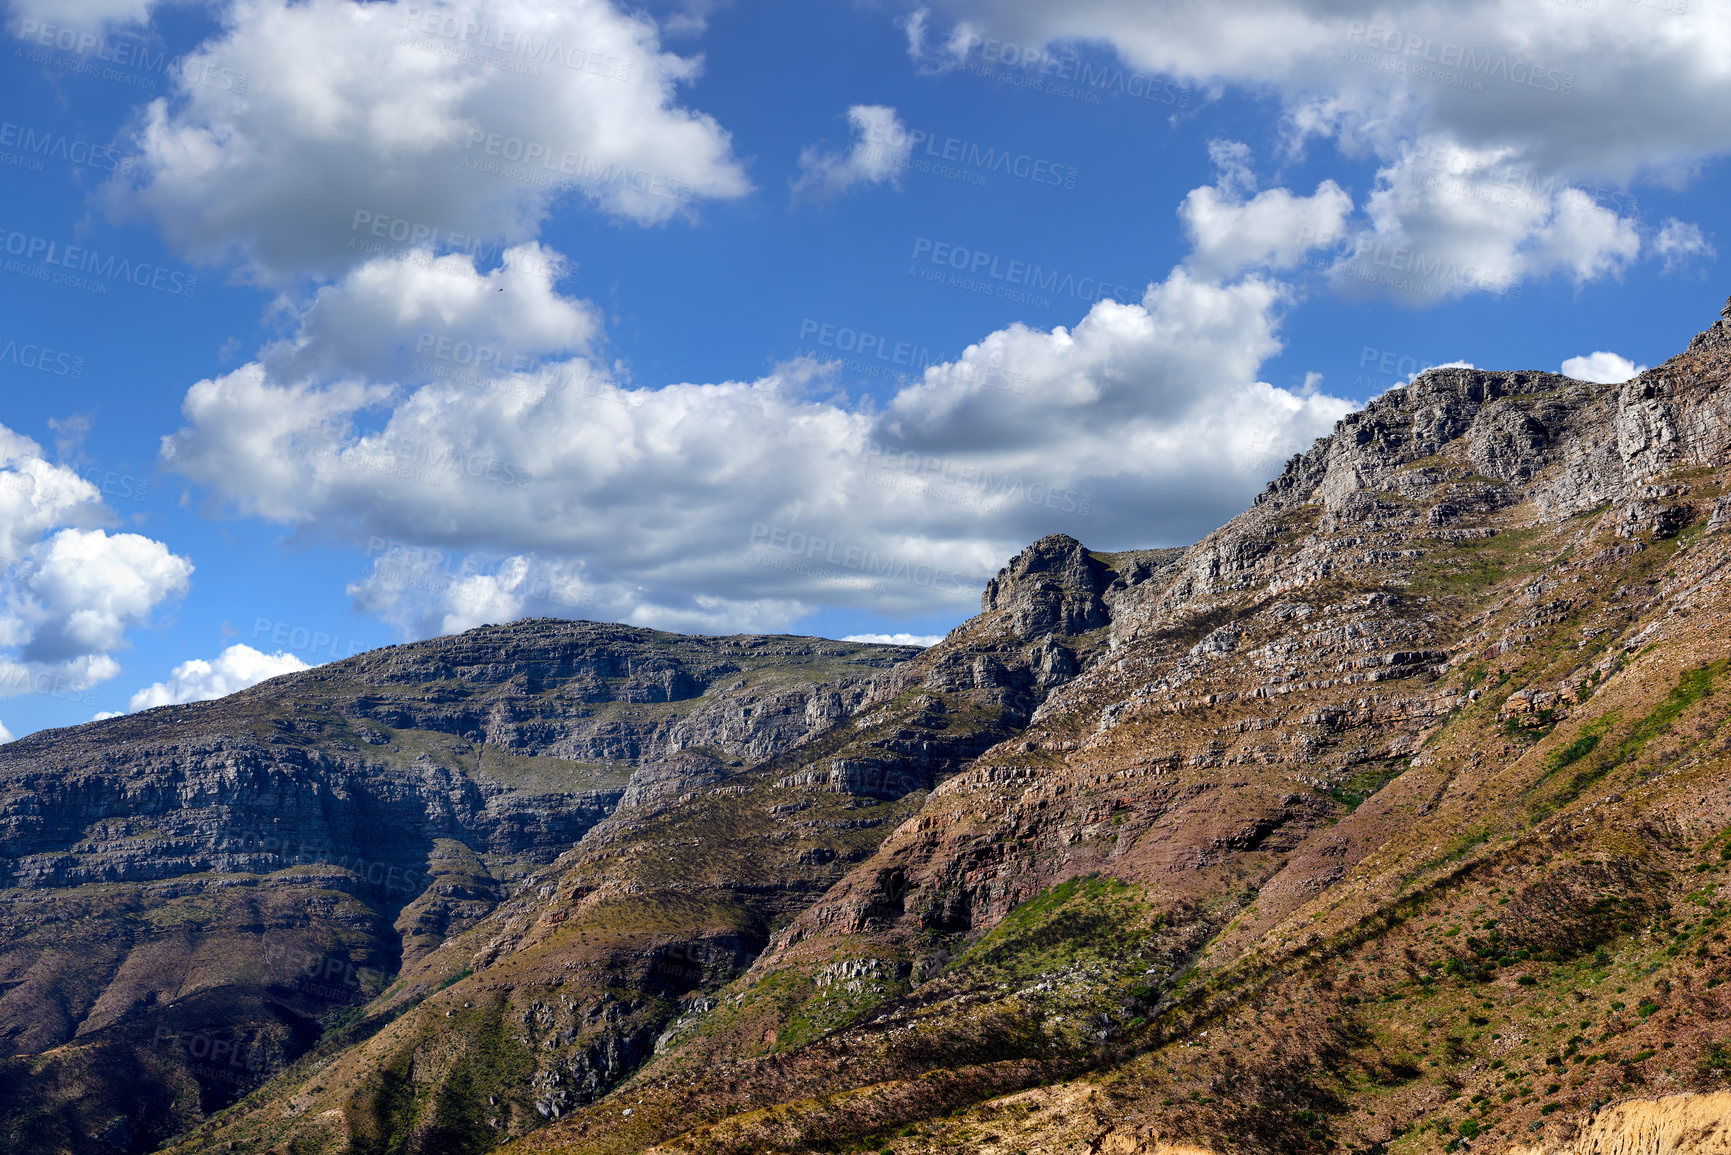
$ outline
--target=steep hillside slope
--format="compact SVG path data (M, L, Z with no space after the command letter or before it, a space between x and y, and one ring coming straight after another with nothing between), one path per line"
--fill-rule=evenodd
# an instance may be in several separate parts
M1288 464L1249 510L1192 548L1095 555L1065 536L1036 541L986 587L980 615L921 653L801 639L683 639L591 624L530 623L367 656L213 704L61 732L0 758L7 888L0 1006L16 1057L0 1070L10 1144L21 1150L145 1150L179 1127L167 1150L428 1155L475 1152L1213 1152L1666 1151L1717 1138L1731 1064L1731 647L1731 306L1685 353L1618 387L1542 373L1436 369L1382 396Z
M682 1035L713 1006L713 994L756 957L775 929L803 911L919 808L928 791L982 752L1020 731L1046 695L1106 651L1107 598L1121 592L1110 569L1069 538L1051 537L1029 547L990 584L983 615L876 679L846 723L718 780L665 780L635 793L557 862L529 877L514 898L466 933L403 969L397 983L343 1037L354 1045L323 1048L231 1115L198 1131L185 1148L480 1152L591 1101Z
M1723 1087L1731 1002L1724 922L1731 869L1731 731L1727 731L1727 566L1731 553L1731 319L1700 335L1686 353L1619 387L1542 374L1436 369L1380 398L1292 463L1249 511L1113 602L1112 654L1051 695L1023 734L977 757L786 929L671 1047L610 1097L521 1142L530 1151L1155 1151L1176 1143L1219 1151L1430 1150L1566 1140L1601 1104L1633 1095Z
M823 732L871 694L871 681L917 650L795 638L689 638L609 624L529 621L381 651L272 681L220 701L162 709L25 738L0 749L0 1036L11 1059L0 1065L0 1145L9 1150L150 1150L304 1053L346 1010L377 995L398 971L486 916L531 871L552 861L625 801L676 781L711 782Z

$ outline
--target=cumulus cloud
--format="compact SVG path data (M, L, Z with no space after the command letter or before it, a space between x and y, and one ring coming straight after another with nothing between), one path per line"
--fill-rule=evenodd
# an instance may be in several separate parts
M1557 271L1566 274L1578 284L1618 272L1639 254L1640 240L1634 223L1608 208L1594 203L1585 191L1569 187L1558 194L1546 222L1533 234L1527 267L1539 271Z
M884 404L846 402L835 390L835 366L799 358L755 380L638 387L582 352L548 356L514 372L471 367L458 376L419 361L391 382L323 371L363 363L347 333L313 324L316 316L339 316L401 272L364 267L314 299L287 350L193 385L183 402L184 427L164 441L163 461L233 510L366 545L372 566L350 589L357 604L416 636L533 614L591 617L680 630L780 629L819 605L868 606L890 614L966 610L984 580L1028 540L1060 528L1097 541L1189 540L1235 512L1287 457L1330 428L1350 404L1312 389L1288 391L1257 380L1259 366L1281 347L1275 330L1286 290L1254 275L1226 285L1180 268L1133 302L1100 301L1072 328L999 330L908 384ZM444 325L480 336L500 329L500 293L451 292ZM567 322L541 327L527 345L555 351L588 332L549 302L543 311ZM398 322L356 304L390 331L370 334L366 349L405 344L421 318L413 309ZM459 284L482 275L472 268L441 271Z
M944 635L917 635L906 633L883 634L879 633L848 635L843 640L853 642L929 647L943 640Z
M267 349L262 358L277 377L338 376L351 373L382 380L403 371L405 359L443 367L448 375L474 375L475 371L507 372L547 356L584 352L600 332L599 314L589 302L560 295L554 287L570 266L563 256L533 242L505 249L499 266L489 272L479 272L473 259L452 253L440 257L425 249L379 258L351 271L336 284L322 287L302 309L298 334Z
M160 706L221 698L272 677L309 668L308 664L287 651L266 654L244 644L233 644L223 650L214 661L192 659L175 666L166 682L157 682L133 694L129 702L129 711L137 711Z
M899 119L894 108L881 105L853 105L846 115L856 139L849 152L841 153L814 145L803 150L799 159L799 175L794 184L795 194L819 197L836 195L858 183L888 183L899 187L900 176L908 163L913 143L911 135Z
M8 743L14 740L14 736L4 724L0 722L0 744Z
M1536 185L1510 149L1468 150L1438 138L1425 138L1380 169L1365 207L1365 221L1337 238L1329 274L1342 290L1389 295L1413 304L1437 303L1474 292L1517 293L1524 281L1539 277L1564 274L1578 283L1619 272L1637 257L1642 243L1635 222L1570 185Z
M81 690L114 676L120 668L112 653L126 646L126 630L144 623L161 603L186 593L193 566L162 543L135 533L111 533L103 527L114 520L95 487L68 467L48 462L35 442L0 425L0 563L5 564L4 602L0 609L0 695Z
M1559 276L1578 282L1617 275L1642 249L1629 182L1683 182L1702 161L1731 151L1731 47L1724 23L1700 6L1603 5L1588 19L1569 5L1537 4L1513 8L1496 0L1447 0L1420 8L1282 0L1231 8L1100 0L1061 5L1030 5L1004 0L934 0L923 6L909 49L925 67L950 67L995 40L995 58L1034 58L1045 52L1090 60L1089 83L1111 90L1133 71L1164 75L1213 92L1232 86L1275 96L1283 105L1292 152L1324 139L1349 158L1374 157L1379 169L1365 224L1342 239L1337 285L1421 304L1477 291L1505 292L1525 278ZM1204 192L1195 207L1200 222L1207 216ZM1667 248L1690 242L1674 231Z
M381 0L234 0L221 34L193 51L175 72L176 93L150 103L136 139L138 162L111 187L115 211L146 213L181 251L200 260L239 259L260 282L286 285L302 274L336 275L373 255L417 244L468 251L532 239L556 198L575 196L620 219L653 225L687 214L703 199L739 197L750 188L725 132L712 118L679 105L679 87L696 77L699 63L661 50L654 23L603 0ZM193 82L205 76L229 77L227 84ZM244 76L244 100L233 90Z
M15 568L15 597L11 607L12 627L28 636L20 644L25 660L48 663L72 661L121 648L126 627L141 622L158 603L186 592L193 567L187 560L171 553L164 544L140 535L68 528L59 531L33 547L28 556Z
M1666 218L1651 245L1655 255L1663 260L1663 271L1668 273L1696 258L1712 259L1716 257L1716 250L1698 225L1673 218Z
M1232 276L1253 266L1287 270L1301 262L1312 249L1331 247L1345 234L1352 207L1351 197L1332 180L1324 180L1310 197L1296 196L1284 188L1270 189L1245 200L1256 184L1250 170L1248 149L1238 142L1214 142L1210 150L1219 173L1216 184L1191 190L1179 209L1179 216L1194 251L1187 263L1199 272L1214 277Z
M1645 371L1648 366L1638 365L1615 353L1606 351L1597 351L1587 355L1572 357L1563 362L1560 369L1561 373L1574 379L1603 384L1619 384L1636 376Z

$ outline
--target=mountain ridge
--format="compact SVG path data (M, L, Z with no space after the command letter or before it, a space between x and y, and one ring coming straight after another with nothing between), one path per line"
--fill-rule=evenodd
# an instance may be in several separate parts
M343 862L283 863L235 855L183 889L264 896L213 923L281 971L235 984L156 983L165 1011L135 995L31 1037L19 1006L52 951L23 914L0 925L0 1031L8 1026L9 1141L76 1149L186 1152L801 1151L1429 1152L1585 1144L1601 1106L1724 1091L1731 853L1731 720L1723 690L1731 513L1731 302L1724 317L1664 364L1610 387L1547 373L1434 368L1376 399L1286 466L1247 510L1192 547L1098 553L1061 534L1035 541L985 587L980 614L921 652L805 639L638 638L622 675L624 627L538 622L472 632L370 665L319 667L349 706L319 707L304 682L276 679L225 709L259 708L252 739L291 782L369 764L395 806L413 799L421 832L390 862L419 871L399 895ZM155 919L182 937L114 963L146 970L198 952L172 897L125 894L126 912L78 870L164 869L172 860L109 814L63 813L59 866L13 852L53 825L14 790L0 815L14 904L81 904L97 928ZM520 660L546 630L585 637L550 678ZM165 1106L147 1121L112 1092L121 1071L144 1073ZM269 1060L225 1084L209 1056L259 1053ZM206 712L143 714L102 734L142 733ZM320 916L285 939L278 927L312 894ZM378 837L342 844L378 861Z

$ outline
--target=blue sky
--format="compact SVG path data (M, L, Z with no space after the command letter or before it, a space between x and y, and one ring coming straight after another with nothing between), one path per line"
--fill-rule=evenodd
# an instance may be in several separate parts
M1279 0L1226 13L1108 0L1063 7L968 0L929 3L616 5L600 0L312 1L11 0L0 110L0 359L7 609L0 630L0 720L11 734L219 692L368 647L520 617L558 613L681 630L937 635L971 614L985 579L1026 541L1064 531L1101 550L1188 543L1224 521L1340 415L1432 363L1544 369L1615 382L1674 353L1711 320L1728 287L1717 257L1731 136L1731 21L1698 0L1435 4L1421 12Z

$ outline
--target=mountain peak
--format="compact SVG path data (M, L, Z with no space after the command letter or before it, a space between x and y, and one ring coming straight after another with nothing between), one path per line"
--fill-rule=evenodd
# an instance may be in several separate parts
M1105 626L1110 618L1101 596L1111 582L1111 572L1105 564L1093 557L1079 541L1065 534L1053 534L1035 541L1014 558L986 586L981 603L983 612L1009 611L1019 632L1029 637L1051 633L1075 634Z

